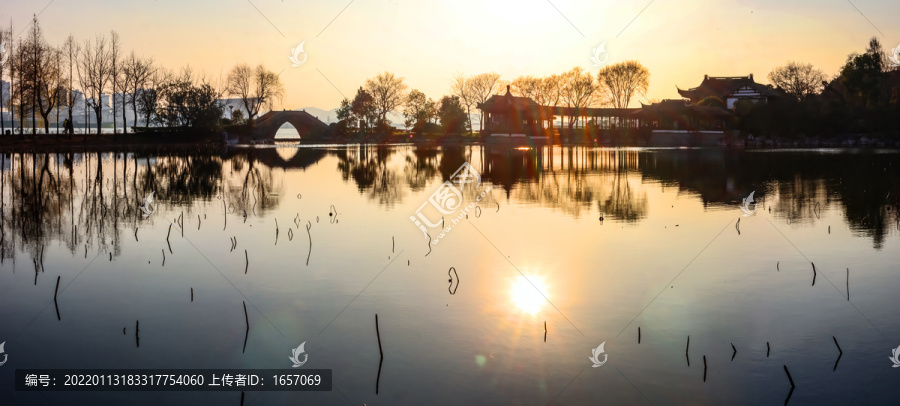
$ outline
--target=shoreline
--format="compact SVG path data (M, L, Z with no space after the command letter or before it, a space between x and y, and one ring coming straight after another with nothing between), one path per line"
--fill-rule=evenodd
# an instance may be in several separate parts
M93 152L114 151L149 152L170 149L193 149L213 151L223 151L229 148L242 148L260 146L269 146L290 143L294 146L329 145L375 145L391 146L404 145L426 147L449 147L469 145L480 145L501 149L516 149L512 146L491 146L479 137L462 137L458 136L442 139L430 139L398 137L373 137L366 139L359 137L322 138L277 140L273 143L243 142L238 144L223 142L221 138L207 137L190 140L182 136L162 134L130 133L129 134L75 135L38 134L34 136L0 136L0 152L69 152L76 151ZM573 142L541 143L530 147L554 146L559 147L636 148L703 148L737 150L805 148L852 148L857 149L900 148L900 141L881 136L865 134L855 134L835 139L805 138L801 139L786 139L762 137L728 145L656 145L646 142L615 143L611 142Z

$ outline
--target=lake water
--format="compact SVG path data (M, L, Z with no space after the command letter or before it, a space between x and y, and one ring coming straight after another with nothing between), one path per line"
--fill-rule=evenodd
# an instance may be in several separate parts
M32 368L230 368L291 369L291 351L304 342L308 361L299 369L332 369L332 392L246 392L244 405L313 404L381 405L760 404L802 404L889 404L895 401L900 372L889 359L900 343L897 297L900 292L900 154L896 151L547 148L523 151L498 151L477 147L352 146L238 148L214 153L191 150L151 153L0 154L2 209L0 252L0 338L9 360L0 369L0 405L105 404L157 405L242 404L239 392L14 392L14 370ZM603 342L598 368L588 357ZM467 179L456 172L466 162L472 166ZM443 215L444 234L424 222L440 223ZM380 365L376 313L384 358ZM443 182L461 179L472 181L464 185ZM784 366L797 387L792 391Z

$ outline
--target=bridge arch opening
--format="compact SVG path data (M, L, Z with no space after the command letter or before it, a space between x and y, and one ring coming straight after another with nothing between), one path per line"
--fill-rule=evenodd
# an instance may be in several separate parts
M289 122L290 121L285 121L276 131L274 139L277 141L281 139L293 139L302 138L305 132L306 131L302 132Z

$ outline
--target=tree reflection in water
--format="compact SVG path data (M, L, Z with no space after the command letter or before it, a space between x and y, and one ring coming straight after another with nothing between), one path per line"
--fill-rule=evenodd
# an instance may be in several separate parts
M159 154L115 153L28 153L0 154L0 197L0 261L14 260L17 250L33 258L36 272L42 271L42 252L53 240L60 241L71 254L96 255L109 252L112 256L120 256L121 239L129 234L143 222L155 223L159 216L143 217L139 208L143 198L153 193L157 204L176 205L191 210L196 200L211 201L222 194L222 186L225 182L223 168L227 161L232 168L247 167L228 180L241 179L240 187L228 189L234 193L227 198L239 209L247 208L252 211L254 202L262 209L275 208L278 198L268 198L280 190L270 168L255 164L252 154L237 153L230 157L216 154L199 154L195 151L182 150Z
M631 189L630 181L640 181L637 151L588 149L582 148L556 148L522 151L518 150L488 151L488 169L482 177L496 184L500 184L510 198L556 208L577 218L591 210L596 199L598 210L611 219L633 222L646 217L648 203L645 192L637 194Z
M391 206L401 201L405 193L400 181L405 178L408 182L408 176L401 177L396 164L389 161L395 157L408 162L408 157L401 156L399 152L390 147L384 146L359 145L333 152L338 159L337 167L344 181L352 179L357 186L359 193L367 195L369 199L377 202L382 205ZM405 168L408 163L404 163L404 174L408 173Z
M737 207L750 192L755 191L755 200L764 211L771 209L774 216L791 224L811 224L820 219L824 210L841 209L854 232L873 238L874 247L880 248L891 226L900 230L900 166L897 153L824 153L820 151L739 151L720 149L684 149L662 150L612 149L551 146L525 150L494 149L479 146L429 147L395 147L353 146L332 152L338 159L338 168L345 181L352 180L360 192L381 204L392 205L402 200L405 190L420 191L431 182L447 180L466 161L482 171L482 181L491 183L506 194L506 198L556 208L576 218L595 207L605 218L634 223L646 217L650 203L643 186L648 183L658 184L697 196L705 207ZM402 160L402 177L395 176L396 167L390 163L392 153Z
M417 192L423 189L427 184L431 180L437 175L438 156L440 151L438 148L425 148L414 148L404 151L405 166L403 170L404 178L411 192Z
M42 271L42 252L54 239L73 255L95 255L108 252L118 257L123 236L143 223L159 221L160 215L141 218L140 201L152 192L159 205L182 206L189 216L197 200L222 204L229 213L260 215L277 208L282 197L284 171L304 170L324 160L335 162L342 180L354 183L359 193L379 205L390 207L401 202L408 193L425 192L446 180L466 161L481 171L482 181L505 193L507 199L553 208L576 218L596 210L610 220L637 222L647 217L649 204L645 184L675 187L698 197L704 206L737 207L752 190L761 209L792 225L812 225L828 210L839 210L854 233L871 238L875 248L881 248L887 235L900 229L900 155L893 153L756 152L715 149L685 150L624 150L577 147L545 147L525 151L493 150L482 146L428 147L351 146L327 149L301 148L288 160L271 148L212 152L193 149L175 149L152 153L0 153L0 261L15 260L16 251L29 255L37 272ZM315 187L327 194L327 180L313 180ZM494 206L491 194L481 204Z

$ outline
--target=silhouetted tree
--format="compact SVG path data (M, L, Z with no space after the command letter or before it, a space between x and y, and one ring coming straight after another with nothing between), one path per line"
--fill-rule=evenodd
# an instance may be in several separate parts
M392 73L386 71L379 74L373 78L367 79L365 86L366 91L372 96L374 106L380 120L378 126L385 126L389 124L386 117L389 112L394 110L402 105L405 98L405 92L407 85L403 83L403 78L396 76Z
M594 82L593 76L588 72L584 71L581 67L576 67L571 70L561 75L561 88L562 98L568 107L572 107L577 111L593 104L598 94L598 87ZM577 118L574 112L569 121L569 128L573 127Z
M820 92L824 86L825 76L821 70L814 68L812 64L804 64L792 61L783 66L777 67L768 74L768 78L775 86L779 87L799 101Z
M476 103L477 104L486 102L495 92L497 90L500 79L500 74L493 72L488 73L483 73L469 78L472 94ZM483 110L480 114L480 130L484 131L484 113Z
M239 64L230 71L227 77L227 92L240 98L243 105L247 112L247 118L251 123L262 109L273 106L276 98L281 98L284 93L284 87L277 74L267 69L262 65L258 65L255 69L246 64Z
M372 123L378 119L378 115L373 97L364 89L360 87L352 101L345 98L341 102L341 106L337 109L336 114L338 121L337 128L337 132L342 135L349 134L358 131L366 132Z
M465 106L466 112L466 118L470 132L472 128L471 117L471 107L475 105L477 96L475 94L472 84L472 80L461 73L454 74L454 77L451 86L451 93L459 98L462 105Z
M841 71L839 79L841 83L847 91L847 101L856 106L863 107L874 104L879 95L879 90L881 79L881 66L877 56L869 53L860 54L855 54L851 55Z
M425 94L420 91L413 89L408 95L405 103L404 116L406 119L405 124L407 128L412 127L413 131L422 131L426 123L430 122L436 114L435 103L433 100L426 98Z
M748 100L738 100L734 105L734 112L740 121L740 130L745 134L753 134L757 136L770 134L770 125L771 111L767 103L759 103Z
M111 79L111 60L107 40L102 35L98 34L93 41L86 40L81 49L78 64L78 70L79 82L83 88L87 105L95 112L97 134L101 134L102 118L102 96Z
M22 56L21 46L16 47L16 42L12 36L13 30L12 22L7 33L9 40L6 59L10 74L10 85L7 103L11 118L11 129L15 133L16 121L15 123L16 113L16 103L18 100L19 133L22 134L22 129L24 117L24 109L25 105L23 88L22 67L24 59Z
M220 100L221 94L204 80L195 80L190 70L186 68L180 77L163 86L160 90L160 103L157 110L157 114L165 125L171 127L185 127L197 129L213 129L219 124L219 120L223 113L224 106Z
M134 114L135 125L138 125L138 117L139 95L147 90L146 88L156 70L152 58L138 58L133 50L128 57L123 60L122 68L123 72L123 103L130 103ZM127 132L127 124L125 124L124 104L123 107L123 120L124 132Z
M73 110L77 102L77 94L74 88L75 73L74 68L77 62L77 58L80 51L80 48L73 35L69 35L64 43L62 52L68 65L68 69L66 73L66 79L68 83L65 104L68 108L68 119L71 123L73 120Z
M367 91L360 86L356 95L350 105L350 111L355 119L362 124L360 129L366 132L377 119L379 114L374 97Z
M521 76L516 78L510 82L511 87L511 91L514 95L518 96L531 98L533 100L537 101L540 93L541 79L529 75L527 76Z
M111 87L110 104L112 109L113 125L113 134L117 134L117 108L116 97L120 88L119 84L120 78L120 39L119 34L113 30L110 33L110 43L109 51L110 65ZM124 126L125 112L123 107L123 124Z
M342 99L340 107L336 111L336 117L338 121L336 128L336 132L340 135L345 135L350 133L356 128L351 110L351 105L349 99Z
M635 93L646 94L649 86L650 72L642 65L636 61L625 61L602 68L598 73L598 80L600 83L602 91L606 92L615 108L627 108L631 99Z
M885 72L891 70L890 66L890 62L880 42L877 38L873 36L870 40L867 46L866 51L867 54L872 55L877 62L880 67L881 72Z
M558 106L562 98L562 80L560 76L556 74L552 74L544 78L542 78L540 92L543 98L544 102L539 104L549 106ZM562 124L561 119L559 124Z
M466 131L466 114L462 107L458 96L443 96L438 111L441 125L445 133L452 134L460 134Z
M2 112L3 108L10 96L10 89L2 86L4 74L11 62L10 53L11 55L11 49L12 35L4 29L0 29L0 44L2 44L0 50L0 112ZM0 134L5 134L5 122L0 114ZM12 75L11 75L10 86L12 81ZM5 47L9 45L9 48Z
M243 124L245 121L244 115L242 111L238 110L231 113L231 123L237 125Z
M161 95L159 90L172 80L172 75L167 70L161 69L157 69L149 76L145 85L140 91L137 96L138 100L138 110L145 119L145 125L149 127L156 117L157 109Z
M57 62L60 53L44 40L37 18L34 17L30 34L27 40L26 46L29 50L28 54L30 69L26 79L29 85L34 107L31 112L37 112L43 118L45 133L49 133L49 115L56 106L60 99L59 84L59 66ZM33 117L33 126L35 121Z

